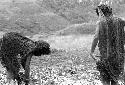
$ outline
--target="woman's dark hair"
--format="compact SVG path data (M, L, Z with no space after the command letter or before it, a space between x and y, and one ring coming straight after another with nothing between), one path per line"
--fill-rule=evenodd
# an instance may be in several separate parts
M102 4L96 7L98 8L95 9L98 16L99 16L99 11L98 13L99 10L97 9L99 9L103 12L104 16L111 15L112 15L112 8L111 7L107 5Z
M47 41L40 40L39 41L35 41L36 47L33 52L34 55L37 56L45 55L46 53L46 55L49 54L50 54L51 50L50 52L50 47L49 43L45 42Z

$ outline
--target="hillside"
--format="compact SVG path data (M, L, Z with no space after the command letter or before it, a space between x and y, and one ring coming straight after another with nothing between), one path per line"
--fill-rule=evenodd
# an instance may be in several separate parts
M59 31L59 32L63 30L63 29L67 29L67 27L69 27L73 26L74 23L79 24L78 21L81 24L87 21L83 18L82 14L78 14L77 11L78 7L77 9L74 9L74 13L72 10L71 12L69 11L62 13L64 14L56 13L54 11L47 9L49 8L42 7L36 3L32 2L24 2L18 3L20 2L13 3L9 2L7 3L1 3L0 6L0 31L8 32L13 31L19 32L24 34L25 35L33 35L39 33L44 33L53 34Z
M61 3L59 2L53 3L50 1L46 2L46 0L43 0L43 2L37 2L41 0L37 0L36 2L19 2L13 3L9 2L4 3L0 3L0 31L6 31L4 32L14 31L19 32L25 35L32 35L40 33L43 34L59 34L63 35L74 34L89 34L93 33L95 29L96 28L94 24L91 23L96 23L97 19L98 20L93 6L90 5L92 4L88 2L84 3L80 3L80 4L75 2L71 3L64 3L66 2ZM114 11L115 14L120 17L124 17L125 14L124 11L125 6L123 4L122 6L118 6L120 7L116 9L117 11L118 12ZM64 5L62 4L66 5L67 6L62 6ZM69 5L71 6L67 7ZM62 5L59 5L60 4ZM86 24L87 23L89 24Z
M42 32L50 33L56 31L57 31L66 27L69 23L69 22L60 16L57 15L51 12L49 12L45 9L43 9L36 4L32 3L18 3L14 5L13 5L10 3L3 3L5 4L1 4L0 11L0 31L13 31L20 32L27 35L39 33L39 32L44 33Z
M68 26L64 29L59 31L58 32L59 35L82 35L87 34L85 35L90 34L94 34L96 28L96 24L94 23L84 23L82 24L75 24Z

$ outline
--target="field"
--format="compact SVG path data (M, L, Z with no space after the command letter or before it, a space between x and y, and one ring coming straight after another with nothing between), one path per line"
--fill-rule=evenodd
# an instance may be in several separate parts
M33 56L31 63L31 85L99 85L101 84L99 80L99 73L96 69L95 61L89 56L90 48L92 37L92 35L87 35L81 36L72 35L68 36L51 36L46 39L45 40L49 42L54 53L51 53L53 54L47 56L43 56L37 57ZM1 78L1 83L5 83L5 80L4 82L2 76Z
M47 41L50 45L53 52L49 55L39 56L40 57L33 56L31 63L30 81L30 85L102 85L100 80L99 77L99 73L96 69L96 63L89 54L93 37L94 31L95 33L97 17L90 3L85 2L89 4L79 4L75 2L76 4L71 4L71 8L64 5L68 4L62 1L66 1L64 0L56 0L65 3L58 7L57 4L53 4L53 0L49 0L46 2L48 0L36 0L38 2L24 2L18 3L18 1L15 3L6 2L1 2L0 5L0 39L4 33L7 32L13 31L21 33L33 40L43 40ZM14 81L13 81L9 84L6 78L7 74L5 70L0 63L0 85L14 85ZM118 13L115 11L118 16L120 17L124 17L125 13L124 11L125 5L123 5L118 12ZM95 54L95 55L99 55L98 47L97 49L96 47ZM41 4L42 1L44 1L45 5ZM23 71L23 69L20 70Z

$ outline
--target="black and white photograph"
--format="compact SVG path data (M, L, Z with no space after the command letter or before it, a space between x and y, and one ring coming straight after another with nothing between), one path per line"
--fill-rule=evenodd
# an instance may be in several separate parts
M0 0L0 85L125 85L125 0Z

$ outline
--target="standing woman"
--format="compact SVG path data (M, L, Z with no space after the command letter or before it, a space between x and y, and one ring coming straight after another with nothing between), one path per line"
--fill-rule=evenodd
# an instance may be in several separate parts
M97 68L100 73L101 80L103 84L104 85L118 85L118 80L121 74L123 73L124 69L124 55L123 57L124 49L124 31L125 21L120 18L116 17L114 17L112 13L112 9L111 7L107 5L101 4L96 8L96 12L99 17L99 22L98 20L96 32L94 36L94 38L92 42L91 51L91 55L93 55L95 49L97 45L98 45L101 57L100 56L100 61L97 62Z

